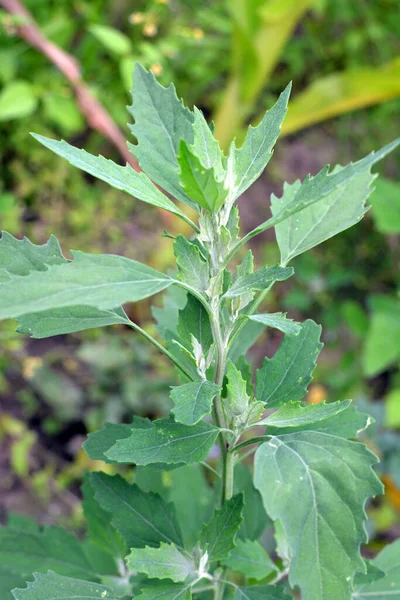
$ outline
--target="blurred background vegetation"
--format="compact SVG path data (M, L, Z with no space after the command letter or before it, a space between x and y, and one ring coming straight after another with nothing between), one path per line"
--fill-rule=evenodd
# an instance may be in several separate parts
M88 150L124 163L120 147L95 118L101 105L126 139L132 68L136 60L153 71L163 85L173 81L189 107L195 103L212 120L224 148L235 135L239 141L248 123L257 121L291 79L295 85L281 140L266 173L240 201L243 233L267 217L270 193L280 194L284 179L291 182L326 165L356 160L400 135L400 17L398 0L112 0L25 0L0 0L0 228L42 244L53 231L63 246L87 251L121 253L165 270L173 264L170 240L159 235L165 226L173 234L178 224L159 212L79 172L35 142L28 131L64 139ZM105 468L88 460L79 448L86 433L109 421L125 420L135 413L152 417L167 412L169 388L176 376L164 359L132 332L119 327L34 342L15 333L15 323L7 322L0 327L0 517L10 509L31 514L46 522L80 525L79 486L84 469ZM322 324L325 345L308 398L309 403L352 397L377 420L363 438L381 457L380 471L388 492L370 508L369 528L377 546L400 535L400 301L399 297L400 153L380 165L380 177L371 201L373 207L362 223L294 261L296 279L281 285L268 301L267 309L288 311L297 321L310 317ZM147 302L133 306L131 318L153 333L163 322L162 299L157 299L152 312ZM272 232L267 232L252 245L259 265L278 261ZM254 365L275 352L281 338L270 332L262 334L250 356ZM51 41L75 59L62 73L55 63ZM39 48L25 32L30 26L43 33ZM86 109L81 86L95 98L94 112ZM179 296L166 298L164 307L181 302ZM71 82L72 66L81 74Z

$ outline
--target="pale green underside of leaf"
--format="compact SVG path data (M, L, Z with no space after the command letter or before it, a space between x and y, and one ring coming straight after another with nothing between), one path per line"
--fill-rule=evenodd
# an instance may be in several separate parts
M385 572L384 577L372 582L357 587L352 596L353 600L394 600L400 597L400 540L396 540L384 548L372 562L373 566L378 568Z
M286 594L283 588L280 588L275 586L261 585L256 586L242 587L237 587L234 595L232 600L292 600L291 597Z
M32 271L45 271L48 265L61 264L67 261L62 254L60 246L56 237L52 235L46 243L42 245L34 245L28 238L18 239L3 230L0 240L0 282L8 280L10 275L27 275Z
M175 421L187 425L193 425L199 422L205 415L210 413L212 409L212 404L213 400L220 390L220 387L209 381L203 380L197 382L189 383L172 389L170 396L175 405L171 412L174 414Z
M137 173L130 165L122 166L117 164L101 156L95 156L90 154L84 150L76 148L64 141L58 141L35 134L32 134L35 139L61 157L67 160L74 166L107 183L113 187L125 192L138 199L157 207L168 211L180 217L185 217L184 213L166 196L160 191L156 187L145 173Z
M180 280L189 285L198 291L203 292L209 287L209 266L206 261L202 258L199 248L182 235L179 234L174 241L174 253L176 258L176 262L179 270L179 276Z
M301 324L296 322L291 319L288 319L284 313L269 313L265 314L257 314L249 316L250 320L261 323L266 326L274 328L279 330L286 334L297 335L301 330Z
M261 423L277 427L300 427L314 424L316 422L332 417L345 410L350 406L352 400L346 400L327 404L323 403L303 406L300 402L289 402L267 417Z
M191 600L190 586L186 584L169 584L167 585L153 585L141 590L140 594L136 596L137 600Z
M194 114L183 105L182 101L177 98L175 87L171 83L167 89L158 83L153 74L137 64L133 75L132 106L127 108L135 120L135 124L129 126L137 140L137 145L128 144L129 148L137 159L144 172L155 182L176 198L192 207L196 207L195 203L185 194L180 184L179 169L177 158L179 142L183 139L190 144L194 141L193 125L194 121Z
M313 371L316 365L316 360L323 346L320 342L321 328L311 320L307 320L302 324L301 331L296 336L290 335L285 336L278 350L272 359L265 358L261 368L257 372L256 396L258 400L265 402L268 407L279 406L287 402L300 400L307 394L307 387L311 380Z
M225 298L231 298L239 296L244 293L255 290L261 291L267 288L277 281L283 281L289 278L294 272L292 268L284 268L277 265L270 267L264 267L248 275L239 277L227 291L224 295Z
M238 493L224 503L221 509L215 511L210 523L204 527L200 537L200 542L203 549L208 551L210 561L214 561L221 560L227 557L235 546L235 541L237 533L242 523L243 519L242 515L244 506L244 498L243 493Z
M349 600L352 589L352 579L357 571L365 572L365 566L359 552L360 544L368 540L364 526L366 517L364 506L367 499L381 493L384 488L371 468L378 460L364 445L317 432L302 432L273 438L260 446L255 455L255 485L260 490L267 513L283 526L289 544L291 559L289 580L292 587L298 585L302 593L302 600Z
M46 574L34 573L35 581L29 582L27 588L13 590L13 595L16 600L117 600L117 597L110 588L99 584L70 578L62 576L50 571Z
M238 539L235 546L228 558L224 559L223 564L233 571L241 573L247 577L259 581L265 578L272 573L277 571L277 567L273 563L265 550L258 541L244 540Z
M133 548L127 558L127 564L129 568L146 574L149 578L166 579L170 579L176 583L185 581L190 576L194 576L197 571L192 559L184 554L173 544L160 543L160 547L156 548L146 547L141 549Z
M175 510L172 504L167 502L160 496L151 492L144 492L135 484L131 485L118 475L113 477L99 472L88 475L89 482L94 491L96 501L109 515L110 521L125 541L128 548L142 548L146 546L158 547L161 542L175 545L182 547L182 536L177 522Z
M247 408L250 399L247 393L247 386L246 382L243 378L241 372L236 367L232 361L228 359L227 368L227 403L231 411L235 415L241 415Z
M141 465L164 462L170 464L189 464L203 460L208 454L215 441L219 431L218 428L204 422L191 426L175 423L170 417L154 421L151 428L147 429L134 430L130 437L118 441L104 454L110 459L120 463L130 463Z
M215 138L202 112L195 106L193 110L194 116L194 122L193 126L194 138L191 148L204 167L208 169L212 167L218 180L224 179L226 175L226 172L224 164L226 160L217 140Z
M330 238L360 221L368 209L364 204L373 190L371 185L375 177L368 170L356 176L346 184L339 187L329 194L325 195L322 200L283 221L275 227L276 235L281 254L281 263L285 265L296 256L308 250ZM285 183L283 196L279 199L275 196L271 195L271 209L273 216L279 214L286 206L290 205L302 185L300 180L291 185ZM333 171L333 175L343 168L338 166Z

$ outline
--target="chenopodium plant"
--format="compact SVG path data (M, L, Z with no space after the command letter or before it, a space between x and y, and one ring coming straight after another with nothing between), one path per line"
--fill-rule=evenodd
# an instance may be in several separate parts
M43 246L3 233L0 243L0 317L18 319L20 332L39 338L119 323L140 332L175 364L180 382L171 391L173 406L170 416L152 421L135 416L130 424L111 424L89 435L84 447L90 458L114 465L135 465L135 483L100 472L89 472L83 484L83 508L87 521L87 534L83 541L58 528L41 528L17 516L0 533L0 576L7 597L22 600L92 599L185 600L191 598L288 600L300 591L302 600L344 600L400 594L400 544L388 547L374 562L365 561L359 547L367 541L365 503L384 491L372 468L378 458L355 438L368 425L369 417L357 411L349 400L311 405L303 403L321 347L321 327L311 320L299 324L282 313L257 312L272 286L293 276L291 259L358 222L367 211L366 203L374 177L369 169L398 145L400 139L352 164L323 169L316 176L284 186L282 197L271 196L271 217L241 239L236 201L260 175L271 157L288 107L289 85L256 128L250 127L241 148L233 143L225 157L201 111L187 109L177 97L174 87L162 88L152 74L137 66L134 73L133 103L129 110L136 123L131 127L138 144L129 146L143 168L141 173L57 141L34 135L37 140L82 170L143 201L174 214L192 227L193 235L173 237L177 274L164 274L128 258L72 251L72 260L65 259L54 236ZM154 310L164 344L129 319L122 306L168 289L165 306ZM274 226L281 257L280 264L254 269L252 251L241 252L250 238ZM245 353L266 326L285 333L280 347L271 359L266 358L254 378ZM261 541L265 528L274 526L276 543L269 556ZM191 210L185 213L161 188ZM254 452L254 470L242 462ZM217 468L210 456L218 455Z

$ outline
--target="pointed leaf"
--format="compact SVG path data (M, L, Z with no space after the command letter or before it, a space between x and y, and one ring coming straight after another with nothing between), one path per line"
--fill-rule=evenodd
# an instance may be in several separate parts
M130 485L120 476L110 476L99 472L90 474L88 478L91 486L94 490L96 502L109 514L111 523L125 541L128 548L142 548L146 546L157 547L162 542L175 544L182 548L182 539L173 505L168 503L157 494L142 491L137 485Z
M207 169L214 169L215 175L218 180L224 179L226 175L224 164L224 155L220 147L218 142L215 138L211 129L204 117L203 113L196 107L194 107L194 122L193 126L194 138L193 143L190 148L200 161L203 166Z
M173 544L169 544L161 543L159 548L144 547L143 549L133 548L127 558L127 562L128 568L144 573L150 578L165 579L170 579L176 583L185 581L190 576L194 576L196 572L196 568L192 559L183 553Z
M242 587L237 587L233 600L291 600L290 596L285 593L284 589L275 586L263 585L258 586Z
M107 183L113 187L125 192L138 199L157 207L168 211L177 216L185 218L184 213L166 196L156 187L145 173L137 173L130 165L122 166L117 164L101 156L94 156L84 150L76 148L64 141L58 141L36 134L32 134L35 139L61 157L66 159L74 166Z
M303 406L300 402L289 402L267 417L261 422L266 425L279 428L284 427L289 428L306 427L320 421L333 417L341 412L347 410L351 403L351 399L327 404L323 403Z
M194 116L192 112L183 105L182 101L177 98L175 87L172 83L166 89L158 83L153 73L147 71L137 63L133 75L132 106L127 108L135 121L134 125L129 126L137 140L137 146L128 144L144 172L155 182L176 198L195 208L193 201L185 195L180 184L178 163L177 158L179 142L182 138L188 143L192 143L194 138L193 126Z
M204 353L208 351L213 341L213 338L209 318L207 312L202 304L192 294L187 294L187 302L184 308L179 311L179 315L177 327L177 331L185 345L189 348L192 346L192 336L194 336L202 346Z
M83 447L87 455L93 460L100 460L113 465L115 462L108 459L105 453L108 450L115 444L117 440L124 439L131 436L133 428L136 428L138 421L136 416L131 424L116 424L106 423L103 429L90 433L83 445ZM151 423L149 421L149 427L151 427Z
M257 399L264 402L270 407L275 407L290 401L301 400L307 392L307 387L311 380L313 371L316 365L316 360L323 346L319 341L322 328L312 321L307 319L302 325L301 332L295 336L286 335L278 350L272 359L265 358L261 368L257 372L257 380L256 395Z
M62 576L50 571L46 574L34 573L35 580L32 582L28 582L27 588L13 590L13 595L16 600L74 600L79 598L79 600L117 600L117 597L109 587L87 581L80 580Z
M286 334L293 335L297 335L301 330L301 324L297 322L287 318L285 313L270 313L266 314L257 314L249 316L249 319L255 322L263 323L262 324L279 330Z
M381 600L394 599L400 596L400 540L396 540L384 548L372 562L374 567L384 571L385 575L377 580L357 586L352 596L353 600Z
M209 524L205 526L201 534L200 541L202 548L208 551L209 559L211 561L221 560L229 555L235 545L236 536L243 520L242 514L244 506L244 500L243 493L239 493L224 503L221 509L215 511L213 516Z
M302 593L302 600L314 600L318 598L334 598L338 600L348 600L351 594L352 580L357 571L365 572L365 566L359 551L361 543L368 541L364 525L366 517L364 506L367 499L383 492L382 485L371 467L378 460L364 445L317 432L301 432L273 438L259 447L256 453L254 481L263 498L265 509L272 519L280 522L285 530L291 554L289 580L292 587L298 585Z
M10 275L27 275L32 271L46 271L47 266L61 264L67 262L63 255L58 241L56 237L52 235L46 243L42 245L35 245L29 239L25 237L21 240L16 238L2 230L0 241L0 281L6 281Z
M141 590L141 593L134 599L141 600L191 600L190 586L186 584L167 584L162 585L155 585L149 586Z
M262 580L272 573L278 570L274 563L273 563L265 550L258 541L244 540L238 539L235 547L228 558L224 559L223 564L232 570L243 574L248 578L254 579L258 581Z
M134 430L130 437L117 441L113 447L105 453L107 457L120 463L131 463L141 465L163 462L170 464L189 464L203 460L208 454L212 447L219 432L218 428L201 421L198 425L189 426L174 422L170 417L154 421L151 429Z
M203 258L197 245L191 242L181 235L178 235L174 243L174 251L181 281L189 285L200 292L204 292L209 287L209 267L207 263Z
M211 412L213 400L220 391L220 387L209 381L204 380L186 384L181 386L172 388L170 396L175 405L171 412L173 413L176 422L188 425L193 425L199 422L203 417Z
M277 281L283 281L289 278L294 272L292 268L283 268L277 265L270 267L264 267L248 275L239 277L228 290L224 295L225 298L231 298L236 297L246 292L254 290L262 291L269 287Z
M247 409L250 399L247 393L247 383L242 377L241 373L235 366L231 360L228 360L227 367L227 402L231 412L235 415L239 416Z

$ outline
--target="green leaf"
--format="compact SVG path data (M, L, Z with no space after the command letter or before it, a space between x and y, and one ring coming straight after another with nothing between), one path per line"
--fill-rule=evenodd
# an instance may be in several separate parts
M298 585L302 593L302 600L314 600L318 598L334 598L338 600L348 600L351 594L352 580L357 571L365 572L365 565L359 551L360 544L368 540L364 525L366 517L364 506L367 499L381 493L384 488L371 468L378 460L364 445L317 432L301 432L273 438L259 447L255 456L255 466L254 481L263 498L265 509L272 519L280 522L285 530L291 553L289 580L292 587Z
M115 54L120 55L128 54L132 48L131 40L119 30L105 25L92 24L87 28L90 32L105 48Z
M211 412L213 400L220 391L220 387L210 381L202 380L172 388L170 396L176 406L171 411L174 415L175 421L187 425L194 425L200 421L203 417Z
M14 598L11 591L15 588L25 586L25 578L6 569L0 568L0 597L4 600L13 600Z
M375 176L366 171L349 180L347 184L338 187L332 192L326 195L322 199L280 223L275 228L277 241L281 254L281 263L285 265L296 256L310 249L359 222L367 211L365 202L373 190L371 186ZM284 191L282 196L279 200L275 195L271 195L271 209L273 216L279 214L286 206L290 205L298 193L302 184L299 180L291 185L284 183ZM338 166L332 171L332 177L343 168Z
M165 584L161 585L157 585L149 586L141 590L140 595L134 597L139 600L191 600L191 593L189 585L177 584L172 584L168 585Z
M10 275L29 275L31 271L46 271L48 266L62 264L68 261L63 256L58 240L53 234L46 243L42 245L34 245L28 238L18 239L3 230L0 240L0 281L7 281Z
M179 167L177 157L180 140L184 139L187 143L192 143L194 138L193 126L194 116L192 112L183 105L182 101L177 98L175 87L171 83L167 89L158 83L153 73L147 71L137 62L133 75L132 106L127 108L135 121L135 125L129 127L138 141L136 146L128 144L143 170L149 177L173 196L192 207L196 208L195 204L184 192L180 184Z
M88 435L87 440L83 443L83 447L87 455L93 460L100 460L113 465L115 462L108 459L105 453L108 450L115 444L117 440L128 438L132 435L132 430L138 426L138 419L136 416L131 424L116 424L106 423L103 429L93 432ZM150 422L149 425L151 427Z
M177 521L174 507L161 498L158 494L143 491L135 484L131 485L118 475L113 477L99 472L89 474L88 479L94 491L96 501L110 516L110 521L113 527L120 533L128 548L142 548L146 546L157 547L161 542L168 543L173 543L180 547L182 546L182 537Z
M179 316L177 326L177 331L185 345L188 349L192 347L192 336L194 336L203 348L204 354L208 351L213 341L213 338L209 318L207 312L202 304L192 294L187 294L187 302L184 308L179 311Z
M262 324L279 330L286 334L293 335L297 335L301 330L301 325L297 322L287 318L285 313L270 313L266 314L257 314L249 316L249 319L255 322L262 323Z
M276 265L271 267L263 267L251 274L237 278L233 284L224 295L225 298L231 298L239 296L244 293L253 290L262 291L269 287L277 281L283 281L289 278L294 272L292 268L284 268Z
M272 359L265 358L263 363L256 376L256 395L257 399L264 402L270 407L280 406L290 401L300 400L307 394L307 387L311 380L313 371L316 365L316 360L322 348L320 341L321 327L311 320L307 320L302 325L301 332L295 336L289 335L285 336L278 350Z
M209 287L209 266L203 258L197 245L189 241L183 236L179 234L174 243L174 251L181 281L189 285L198 291L203 292Z
M224 202L228 194L224 179L219 180L213 167L206 168L193 150L191 150L185 140L181 140L179 147L178 161L180 168L180 178L184 192L200 206L205 209L211 212L217 212Z
M400 196L400 186L398 182L393 181L379 177L375 184L375 189L372 194L370 200L372 207L372 214L377 230L383 234L400 233L400 204L398 200Z
M154 548L146 547L142 549L133 548L127 558L127 562L128 568L147 574L149 578L170 579L176 583L185 581L190 576L194 576L196 572L196 568L194 564L193 559L184 554L173 544L169 544L161 543L159 548Z
M48 266L46 271L32 271L26 276L12 276L5 272L8 278L0 283L0 319L15 318L28 314L72 306L92 306L101 310L113 310L118 305L143 299L164 289L173 283L173 279L145 265L120 256L110 255L94 255L72 251L74 260Z
M0 121L7 121L14 119L22 118L30 115L34 112L39 101L35 95L33 86L26 81L14 80L5 85L0 94Z
M219 432L218 428L201 421L198 425L189 426L174 422L170 417L154 421L151 428L147 429L135 430L129 438L118 440L112 448L106 452L107 458L123 463L143 465L161 462L176 464L200 462L207 456L213 445Z
M224 559L223 564L232 570L243 574L248 578L254 579L260 581L279 569L273 563L265 550L258 541L244 540L238 539L235 547L228 558Z
M274 427L284 427L288 428L293 427L306 427L322 420L328 419L347 409L351 405L351 400L346 400L327 404L321 403L314 405L303 405L299 402L289 402L271 414L262 421L263 424Z
M168 211L182 218L186 218L183 212L166 196L160 191L156 187L145 173L138 173L129 165L121 166L101 156L95 156L83 150L74 147L64 141L58 141L35 134L32 134L35 139L58 155L67 160L74 166L107 183L117 189L125 192L138 199L157 207Z
M246 539L255 540L259 538L264 531L266 527L270 522L268 517L265 512L261 496L258 490L254 487L253 478L251 470L247 465L239 464L235 466L234 475L234 493L244 492L244 500L243 521L239 531L239 538Z
M262 585L258 586L242 587L237 587L233 600L292 600L285 592L283 588L279 588L275 586Z
M204 527L200 537L200 542L203 549L208 551L209 561L217 561L227 557L235 546L235 539L243 519L242 515L244 506L244 498L243 493L238 493L229 500L224 503L221 509L215 511L210 523Z
M259 323L247 320L239 334L234 340L229 349L228 357L236 364L239 358L245 356L247 352L253 345L264 330L264 326Z
M248 132L244 142L240 148L236 148L234 141L230 149L228 159L228 170L231 174L232 182L229 183L233 189L233 201L241 195L259 177L272 156L274 146L279 136L282 124L286 114L289 97L291 89L291 84L289 84L279 98L275 105L267 112L262 120L257 127L249 126Z
M118 600L111 588L98 584L62 576L50 571L46 574L34 573L35 581L27 583L27 588L13 590L13 595L16 600L73 600L78 599L82 600Z
M217 140L215 138L212 130L208 124L202 112L196 107L194 107L194 122L193 127L194 139L190 149L192 150L194 155L197 156L203 166L207 169L214 169L216 180L225 179L226 171L224 166L225 158Z
M363 371L369 378L377 375L399 361L400 357L400 303L397 298L392 300L388 306L382 306L373 312L366 338L362 357Z
M247 393L247 383L242 377L241 373L235 366L231 360L228 360L227 367L227 402L231 412L235 415L239 416L247 409L250 399Z
M384 548L372 562L374 567L384 571L385 575L381 578L372 582L357 586L352 596L353 600L378 600L395 599L397 595L400 598L400 540L397 540Z

